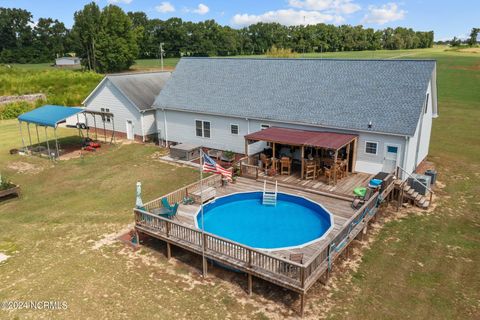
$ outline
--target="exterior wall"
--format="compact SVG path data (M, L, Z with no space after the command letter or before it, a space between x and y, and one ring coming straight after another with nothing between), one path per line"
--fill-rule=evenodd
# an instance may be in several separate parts
M157 125L159 136L159 140L165 140L165 132L164 113L166 114L167 122L167 133L169 142L181 142L197 144L209 148L224 150L230 150L239 153L244 153L245 146L244 135L261 130L261 124L273 126L278 126L297 129L325 131L334 132L356 134L360 136L357 145L357 154L356 171L370 173L376 173L383 170L383 162L385 157L386 145L391 144L399 147L397 164L402 166L404 157L405 147L405 138L400 136L395 136L371 133L362 133L344 130L345 131L295 124L254 120L250 120L238 118L199 114L194 113L166 110L167 111L157 110ZM196 137L195 128L195 120L201 120L210 121L211 125L211 138ZM378 142L377 154L373 155L365 153L365 145L366 141ZM266 144L262 141L249 145L249 154L253 154L263 150ZM237 124L239 127L239 135L233 135L230 132L230 124Z
M143 113L143 121L144 135L146 135L155 134L157 131L157 127L155 119L155 111L153 110L151 111L147 111Z
M422 122L418 145L416 160L416 167L425 159L428 154L431 134L432 124L432 120L433 112L432 114L433 106L433 99L431 82L428 87L428 91L427 92L429 96L427 109L424 113L420 121Z
M58 66L71 66L80 65L80 60L66 59L65 59L59 58L61 59L56 59L56 63L54 63Z
M101 111L101 108L108 108L114 115L111 123L105 122L105 128L108 130L113 130L113 120L114 122L114 129L119 132L126 133L126 124L127 120L131 120L134 128L134 135L143 136L142 128L141 115L137 108L117 90L109 80L106 80L86 102L85 106L87 110L97 111ZM100 116L95 116L97 129L103 129L103 122ZM93 115L87 115L87 123L89 127L94 127Z

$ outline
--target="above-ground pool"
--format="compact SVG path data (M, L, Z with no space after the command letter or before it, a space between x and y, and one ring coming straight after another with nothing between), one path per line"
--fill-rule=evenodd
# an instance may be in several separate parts
M283 193L277 193L277 205L262 205L262 192L248 192L244 193L237 193L218 198L204 205L203 219L205 231L219 236L254 248L270 250L302 246L317 240L328 233L333 225L333 218L327 210L317 203L302 197ZM197 214L197 225L200 229L202 225L202 215L200 209Z

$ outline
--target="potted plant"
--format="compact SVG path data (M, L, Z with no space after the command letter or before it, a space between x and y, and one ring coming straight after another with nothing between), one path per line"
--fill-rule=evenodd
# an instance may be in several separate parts
M0 197L4 197L13 194L17 194L18 196L18 191L19 187L11 182L4 178L0 175Z
M233 151L227 150L225 151L224 151L222 155L221 160L228 162L232 162L233 161L235 157L235 153Z

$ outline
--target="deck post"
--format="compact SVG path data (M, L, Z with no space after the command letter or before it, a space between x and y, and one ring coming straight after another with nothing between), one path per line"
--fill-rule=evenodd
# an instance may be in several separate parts
M305 178L304 177L304 147L302 144L301 149L301 179Z
M171 244L168 242L166 242L167 246L167 260L170 260L171 256Z
M93 116L95 131L95 140L98 141L97 129L96 120L96 115L94 114L92 114Z
M335 151L333 167L334 172L333 170L334 185L338 184L337 183L337 165L338 153L338 149L336 149Z
M245 138L244 141L245 139L245 150L244 148L245 152L245 156L247 157L247 164L249 164L248 157L248 139Z
M252 274L250 273L248 273L248 295L250 296L252 295L252 291L253 283Z
M358 138L355 138L353 141L352 161L351 172L354 173L355 171L356 162L357 154L357 142Z
M346 173L344 174L348 175L350 167L349 163L350 161L350 154L351 142L349 143L348 144L346 148L346 157L347 155L346 161L347 159L346 166Z
M301 293L300 294L300 316L302 317L304 316L305 302L305 293L303 292Z
M103 115L103 120L102 118L103 122L102 120L103 124L104 136L104 143L106 143L106 132L105 119L105 115Z
M57 128L55 126L54 131L55 142L56 148L56 158L60 157L59 156L59 147L58 140L57 136L56 131Z
M275 151L276 144L277 143L273 142L272 151L272 167L275 172L276 170L276 160L275 153L276 149Z
M207 275L208 268L207 259L204 254L202 257L202 261L203 269L202 271L204 279ZM205 252L206 248L206 240L207 236L204 232L202 240L203 244L203 249Z

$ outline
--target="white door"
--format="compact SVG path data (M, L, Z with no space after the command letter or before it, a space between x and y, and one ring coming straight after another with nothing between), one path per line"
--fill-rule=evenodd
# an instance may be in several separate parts
M127 120L126 123L126 129L127 139L129 140L133 140L134 138L134 130L133 122L131 120Z
M390 172L394 171L397 165L397 163L399 152L399 147L398 145L394 145L386 144L385 155L383 165L383 171L386 172Z

